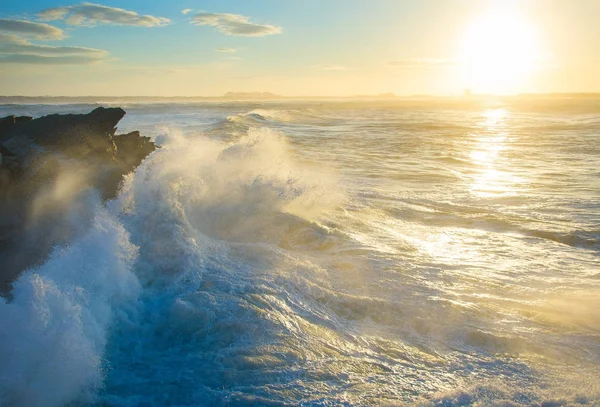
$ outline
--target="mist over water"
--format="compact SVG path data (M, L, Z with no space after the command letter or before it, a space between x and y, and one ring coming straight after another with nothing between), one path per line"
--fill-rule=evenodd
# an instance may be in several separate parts
M162 146L125 179L119 196L103 206L93 194L78 197L70 224L80 228L69 243L55 248L46 263L25 272L15 284L12 302L0 302L0 336L0 406L115 405L349 405L600 405L600 187L599 100L551 98L482 101L314 102L135 104L122 107L128 112L118 131L140 130ZM3 105L0 114L87 113L93 105Z

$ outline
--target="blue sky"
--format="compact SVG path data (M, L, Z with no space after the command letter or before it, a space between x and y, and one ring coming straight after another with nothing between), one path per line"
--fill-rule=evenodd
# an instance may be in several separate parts
M51 0L20 1L4 0L0 13L0 93L32 95L217 95L229 91L267 91L287 95L344 95L389 92L400 94L430 93L437 94L459 94L466 87L480 86L483 91L501 83L509 90L550 92L579 91L600 91L600 81L594 73L599 68L600 32L596 19L600 14L600 2L593 0L564 1L560 0L283 0L155 1L112 0L89 3ZM505 25L521 19L536 30L536 46L521 54L505 52L500 59L483 52L492 63L510 68L524 68L523 53L535 54L535 68L527 67L527 75L520 74L518 86L515 78L501 77L503 68L488 74L465 69L485 65L478 61L460 59L468 27L482 15L498 13L498 7L511 10ZM504 33L482 33L501 47L518 48L518 40L503 44ZM479 78L479 83L470 83L469 74Z

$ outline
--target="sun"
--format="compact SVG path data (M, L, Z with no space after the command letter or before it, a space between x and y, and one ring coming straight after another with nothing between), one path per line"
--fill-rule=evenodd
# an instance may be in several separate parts
M508 94L523 91L534 72L539 53L537 38L534 26L516 13L503 10L496 10L480 17L467 28L460 60L466 87L478 93Z

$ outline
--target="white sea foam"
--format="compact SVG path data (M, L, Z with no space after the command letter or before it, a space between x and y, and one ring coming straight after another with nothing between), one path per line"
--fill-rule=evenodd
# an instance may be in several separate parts
M136 247L129 242L127 233L111 214L97 204L96 216L90 229L84 236L65 247L55 249L48 260L42 266L25 272L14 285L12 303L0 303L0 404L8 406L59 406L97 389L103 381L102 360L109 327L120 307L134 300L139 292L140 286L131 268L137 254Z

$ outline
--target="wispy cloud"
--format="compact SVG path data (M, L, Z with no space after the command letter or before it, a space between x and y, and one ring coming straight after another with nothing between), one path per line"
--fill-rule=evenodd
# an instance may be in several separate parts
M4 34L0 34L0 53L5 54L32 54L45 56L70 55L84 55L97 58L105 57L108 53L107 51L96 49L83 47L63 46L59 46L37 45L15 35Z
M163 26L170 23L169 19L162 17L157 17L149 15L140 15L136 12L123 9L105 6L86 2L78 5L53 8L42 11L39 15L41 19L46 21L57 20L65 20L66 24L77 26L114 25L120 25L150 27Z
M457 62L455 59L439 58L409 58L407 59L403 59L387 61L386 64L388 66L407 69L418 68L440 68L456 66Z
M233 48L220 48L216 49L217 52L226 53L233 53L237 52L237 49Z
M107 51L91 48L67 46L51 46L34 44L25 39L12 34L0 34L0 63L42 64L88 64L107 59L108 55Z
M65 38L64 32L58 28L47 24L30 22L31 21L4 19L0 19L0 33L16 34L29 37L33 37L42 40L59 40Z
M344 71L351 70L351 68L345 66L329 64L323 64L319 65L313 66L313 68L322 70L331 71Z
M100 61L100 59L84 55L70 55L51 57L52 56L17 54L0 54L0 64L5 64L9 63L16 64L26 64L49 65L84 65L96 63Z
M191 9L187 8L189 9L184 9L180 12L184 15L186 15L193 11L193 9Z
M210 26L214 27L219 31L227 35L238 36L245 36L258 37L282 33L282 28L277 26L266 24L259 24L251 22L250 18L242 15L223 13L206 13L202 12L194 15L190 20L192 24L200 26Z

